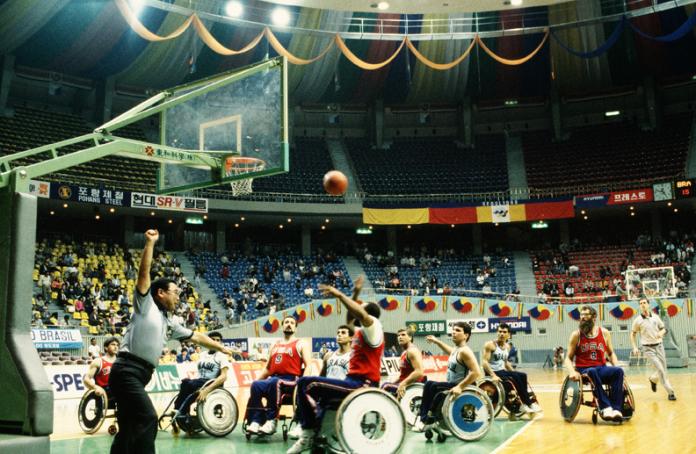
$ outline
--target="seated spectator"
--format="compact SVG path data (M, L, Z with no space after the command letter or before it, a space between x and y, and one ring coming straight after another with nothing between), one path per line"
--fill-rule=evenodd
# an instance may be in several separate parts
M176 362L179 363L189 362L192 360L189 356L189 352L187 348L182 348L181 353L176 356Z

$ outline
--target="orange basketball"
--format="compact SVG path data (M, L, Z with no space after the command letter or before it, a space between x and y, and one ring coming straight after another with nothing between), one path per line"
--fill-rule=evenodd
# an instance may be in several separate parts
M348 185L348 179L341 171L333 170L326 173L323 178L323 185L326 192L332 195L338 196L342 195L346 192Z

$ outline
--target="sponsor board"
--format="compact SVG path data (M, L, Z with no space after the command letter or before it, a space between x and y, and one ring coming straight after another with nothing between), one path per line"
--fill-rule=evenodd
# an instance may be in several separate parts
M123 207L129 206L131 193L127 191L99 188L81 185L73 185L54 183L50 188L51 198L66 201L82 202L87 203Z
M611 205L621 204L640 203L653 201L653 188L644 188L642 189L629 190L625 191L611 192L608 204Z
M602 194L596 194L576 196L574 199L575 206L578 208L591 208L602 207L608 204L609 198L609 194L604 193Z
M131 207L136 208L159 210L164 210L185 212L208 213L208 200L201 198L173 196L171 195L161 195L133 192L131 195Z
M510 327L510 332L521 332L519 331L527 332L531 331L531 318L528 316L519 317L512 317L490 318L489 321L489 332L496 332L500 323L507 323Z
M31 338L36 349L75 349L83 347L83 341L80 331L76 329L31 329Z
M472 333L489 333L489 318L472 318L470 319L447 319L447 334L451 334L454 323L462 321L468 323L472 329Z
M444 355L436 355L434 356L424 356L422 365L425 374L447 371L447 365L448 357ZM383 357L381 360L381 367L380 372L382 377L398 377L400 374L400 357Z
M444 334L447 332L446 327L446 320L434 320L430 321L406 321L405 326L412 330L415 336L438 335Z
M34 180L29 180L29 188L28 193L40 198L50 198L50 191L51 183L42 181Z

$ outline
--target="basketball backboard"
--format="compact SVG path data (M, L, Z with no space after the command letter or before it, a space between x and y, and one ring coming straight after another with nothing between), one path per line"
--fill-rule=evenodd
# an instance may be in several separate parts
M160 113L160 143L164 146L194 151L216 158L214 166L192 165L189 160L182 159L182 163L162 162L158 177L157 191L162 194L186 191L219 185L246 178L255 178L289 171L287 118L286 69L283 59L274 59L230 73L179 87L170 90L171 99L187 98ZM257 170L249 173L231 173L225 171L224 160L230 156L243 156L262 160L265 164Z

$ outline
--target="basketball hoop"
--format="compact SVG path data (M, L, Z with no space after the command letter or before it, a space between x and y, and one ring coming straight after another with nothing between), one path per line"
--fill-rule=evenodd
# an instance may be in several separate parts
M262 171L265 167L265 163L263 160L251 157L232 156L225 158L224 167L224 176L229 177ZM249 177L231 181L230 184L233 196L238 196L247 195L253 192L252 188L253 178Z

